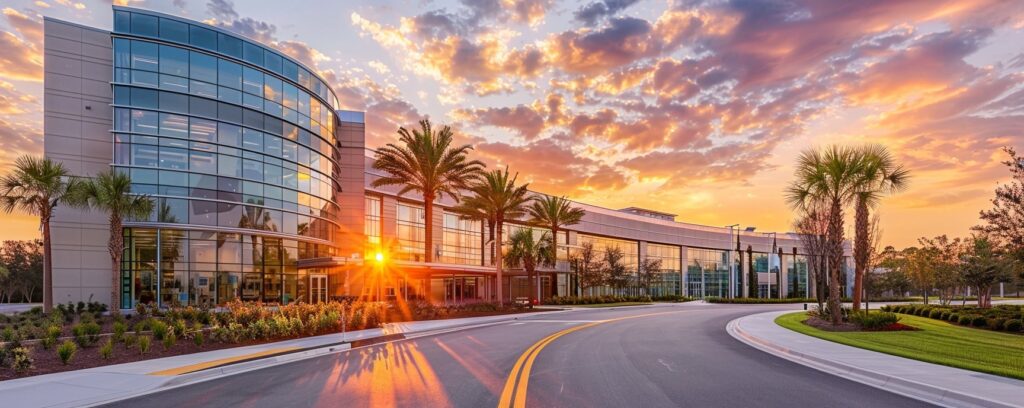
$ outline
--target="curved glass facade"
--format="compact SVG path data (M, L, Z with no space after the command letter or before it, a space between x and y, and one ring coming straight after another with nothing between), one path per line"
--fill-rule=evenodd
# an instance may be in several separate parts
M125 233L128 243L121 290L128 308L139 302L217 304L236 299L286 303L304 298L304 275L314 259L336 256L342 227L337 224L339 183L337 98L323 80L297 62L262 45L203 24L130 8L115 7L113 42L113 131L115 169L131 174L134 192L153 196L158 208L149 219L130 222Z

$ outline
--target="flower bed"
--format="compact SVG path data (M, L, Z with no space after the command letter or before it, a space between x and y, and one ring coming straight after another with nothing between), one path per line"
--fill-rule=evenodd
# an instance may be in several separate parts
M311 304L299 303L280 306L235 301L218 310L212 310L188 307L165 310L141 307L131 316L124 316L117 312L105 315L100 308L61 308L47 315L38 310L0 318L0 380L35 375L150 359L339 332L381 327L384 323L482 316L525 312L526 308L519 305L501 305L486 303L445 306L434 305L427 302L392 303L351 301Z
M946 321L958 325L1011 333L1022 334L1022 317L1024 317L1024 306L1018 305L1000 305L990 308L980 308L969 306L948 306L915 304L913 305L896 305L884 306L882 310Z

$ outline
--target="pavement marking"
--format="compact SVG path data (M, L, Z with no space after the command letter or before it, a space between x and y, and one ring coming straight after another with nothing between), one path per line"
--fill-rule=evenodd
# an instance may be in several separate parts
M678 311L661 312L622 317L604 320L591 321L584 324L568 328L552 334L534 344L521 355L510 372L499 400L498 408L525 408L527 391L529 378L532 367L539 353L549 344L560 337L573 332L601 324L630 319L660 315L686 312L686 310Z
M232 363L271 355L284 353L302 349L298 347L286 347L271 349L260 352L237 356L208 361L200 363L162 370L149 373L146 375L159 376L174 376L204 370L210 368Z
M599 322L603 322L603 320L526 320L519 323L514 324L537 323L586 323Z

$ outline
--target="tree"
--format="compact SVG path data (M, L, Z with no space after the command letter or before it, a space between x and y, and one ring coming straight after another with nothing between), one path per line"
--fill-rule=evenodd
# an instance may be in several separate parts
M940 303L947 306L963 286L964 283L962 279L963 241L959 238L950 239L945 234L932 238L920 238L919 242L922 247L917 256L930 258L928 259L918 259L919 267L930 268L931 288L938 290Z
M512 233L509 240L510 247L509 252L505 256L510 266L521 267L526 271L529 282L529 304L531 309L535 302L536 289L532 277L538 267L551 267L555 265L555 247L550 235L545 231L539 239L535 239L533 228L523 228Z
M988 237L981 235L972 238L968 245L968 249L964 255L963 281L976 289L978 307L987 308L991 307L991 288L999 283L1009 279L1013 261L1003 252L999 251Z
M998 244L1011 257L1016 260L1016 277L1018 290L1024 278L1024 156L1018 156L1017 152L1011 147L1004 147L1004 151L1010 158L1002 163L1007 166L1011 174L1011 181L996 188L995 195L991 202L993 206L990 210L981 210L980 217L985 224L973 228L985 234Z
M627 266L623 263L624 253L622 249L617 246L605 248L603 263L604 274L609 285L616 289L621 295L621 290L625 288L628 284L629 279Z
M10 279L11 275L9 269L4 265L0 265L0 303L3 303L5 299L9 299L9 294L13 286Z
M577 277L578 284L582 292L601 285L605 284L602 262L594 248L593 243L589 242L584 242L580 247L570 258L570 264Z
M910 290L912 284L906 270L907 266L907 260L902 251L897 251L893 246L888 246L878 254L878 266L884 270L884 273L879 274L876 278L875 282L869 287L869 292L876 296L879 296L887 292L897 296L903 296L903 294Z
M0 202L4 211L8 213L19 211L40 217L44 250L43 281L43 307L45 312L51 311L53 306L52 273L52 256L50 222L56 207L63 202L77 183L69 174L62 164L49 159L32 156L21 156L16 161L12 172L0 178Z
M518 219L525 215L525 205L528 201L528 184L516 186L518 174L510 177L507 166L504 170L493 170L485 173L468 187L469 196L464 199L453 209L465 218L493 220L496 231L496 238L494 242L496 249L495 259L497 286L497 302L503 303L502 279L503 237L503 226L506 220Z
M870 272L872 251L871 222L870 209L877 205L883 195L896 193L906 188L909 182L909 171L894 162L895 160L885 147L880 145L868 145L861 148L860 159L863 163L859 166L861 170L860 188L856 195L855 225L856 231L854 247L855 270L852 307L853 311L859 311L862 299L864 274Z
M808 259L808 268L811 279L815 285L815 295L818 305L818 310L824 310L828 276L826 262L828 253L827 240L827 231L829 220L824 203L819 201L811 203L802 210L802 214L795 223L795 228Z
M546 228L550 231L554 241L557 243L558 237L558 233L566 226L578 224L586 213L583 209L571 206L571 201L564 197L560 197L544 195L538 195L533 198L531 205L526 209L530 217L530 222L540 227Z
M110 308L121 307L119 285L122 259L124 251L123 223L125 219L132 220L139 220L148 218L154 209L154 201L147 195L140 195L131 193L131 179L127 174L113 169L98 174L92 179L82 183L75 189L69 197L69 202L73 205L107 213L109 223L109 232L108 251L112 259Z
M424 258L426 262L433 262L433 204L436 199L446 195L459 202L460 197L459 191L466 189L477 179L484 166L479 160L468 160L468 152L473 149L470 145L452 146L453 134L449 126L443 126L438 132L433 130L428 119L419 121L420 129L411 132L402 126L398 131L400 144L389 143L376 151L373 169L386 171L386 175L372 181L371 186L376 187L395 185L402 186L399 196L411 191L419 193L423 198L425 214L425 251Z
M649 295L652 286L660 283L662 276L662 260L648 257L644 257L639 263L638 267L637 278L638 286L643 289L645 295Z

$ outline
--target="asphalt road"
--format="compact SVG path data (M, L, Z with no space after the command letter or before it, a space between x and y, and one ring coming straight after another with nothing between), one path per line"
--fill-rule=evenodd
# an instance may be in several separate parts
M536 355L529 372L513 378L528 377L528 390L518 388L527 407L915 407L927 404L823 373L758 351L733 339L725 331L726 323L739 316L779 308L771 306L730 306L662 305L658 306L590 310L553 314L538 318L372 346L227 377L123 401L110 406L139 407L231 406L236 407L448 407L497 407L513 367L532 349ZM579 326L587 326L557 337L539 348L531 347L553 334Z

